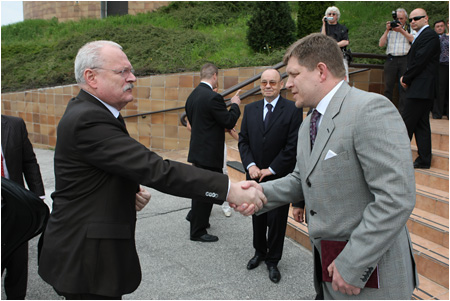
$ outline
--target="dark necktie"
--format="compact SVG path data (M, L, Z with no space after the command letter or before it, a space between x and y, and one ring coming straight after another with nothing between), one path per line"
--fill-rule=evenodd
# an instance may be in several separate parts
M126 127L124 119L120 113L119 112L119 116L116 118Z
M5 177L4 169L3 160L3 156L1 153L1 177Z
M268 110L265 117L264 124L265 129L267 129L270 119L272 115L272 107L273 107L270 103L266 105L266 106Z
M311 150L312 150L314 145L317 134L318 128L318 121L320 117L321 114L316 110L314 110L311 117L310 124L310 132L311 146Z

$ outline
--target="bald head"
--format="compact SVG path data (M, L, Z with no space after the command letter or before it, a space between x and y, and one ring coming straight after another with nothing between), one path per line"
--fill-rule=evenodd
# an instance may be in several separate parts
M428 18L427 14L425 10L421 8L418 8L413 10L410 14L410 24L412 29L416 31L418 31L425 26L428 25Z

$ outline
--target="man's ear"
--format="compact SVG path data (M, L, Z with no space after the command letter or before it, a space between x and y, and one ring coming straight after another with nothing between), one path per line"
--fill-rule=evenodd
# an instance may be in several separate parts
M319 71L321 82L325 81L328 76L329 71L325 63L319 62L317 66L318 71Z
M96 87L97 89L97 73L93 71L95 70L90 69L86 69L84 72L84 77L87 85L95 89Z

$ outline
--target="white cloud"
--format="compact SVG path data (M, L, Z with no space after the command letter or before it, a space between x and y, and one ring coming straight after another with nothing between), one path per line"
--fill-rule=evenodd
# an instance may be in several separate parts
M23 5L22 1L1 1L1 26L6 25L14 23L23 21Z

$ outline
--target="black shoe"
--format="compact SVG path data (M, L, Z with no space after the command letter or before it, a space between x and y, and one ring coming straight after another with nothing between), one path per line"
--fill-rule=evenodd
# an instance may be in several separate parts
M205 234L199 237L190 237L190 240L194 241L207 242L215 242L219 240L217 236L212 235L208 234Z
M262 256L256 255L248 262L247 267L248 270L251 270L259 266L260 262L264 261L265 260Z
M189 223L191 220L191 215L190 210L187 216L186 215L186 219ZM208 229L209 229L211 225L210 224L209 222L206 227Z
M272 282L277 283L280 281L281 277L281 275L277 267L278 266L268 266L269 273L269 277Z
M423 169L430 169L430 165L422 164L423 163L414 162L414 168Z

